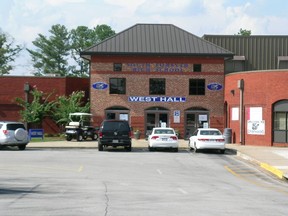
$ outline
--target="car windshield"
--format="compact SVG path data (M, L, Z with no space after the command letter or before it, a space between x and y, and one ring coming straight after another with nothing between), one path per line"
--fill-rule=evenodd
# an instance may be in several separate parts
M200 135L221 135L220 131L212 130L202 130L201 132L200 130Z
M173 130L169 129L156 129L154 132L154 134L174 134Z

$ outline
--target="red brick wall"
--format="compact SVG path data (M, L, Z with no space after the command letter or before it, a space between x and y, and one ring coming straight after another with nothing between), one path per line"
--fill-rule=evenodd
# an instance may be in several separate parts
M87 99L89 98L89 78L80 78L66 77L68 78L60 77L29 77L7 76L2 76L0 79L0 119L1 121L5 120L20 121L21 117L19 113L21 109L15 102L15 98L17 97L25 99L24 84L29 83L31 89L35 88L46 93L50 93L54 91L55 93L51 99L52 100L61 95L70 95L74 91L85 91ZM59 129L55 123L48 119L44 119L43 125L45 133L58 133ZM29 99L31 100L31 96Z
M133 127L144 128L144 110L154 106L160 106L170 110L170 123L172 123L173 113L174 110L180 110L182 115L181 118L181 124L171 124L172 127L179 128L184 134L184 110L194 107L201 107L210 111L210 126L220 128L222 131L224 127L224 120L223 116L224 110L224 88L220 91L210 91L206 89L206 96L189 96L189 79L193 78L206 79L206 84L214 82L221 83L224 87L224 66L223 59L219 58L174 57L161 57L157 56L153 57L149 56L145 57L141 56L93 56L91 64L91 81L90 86L96 82L104 82L109 84L109 78L126 78L126 95L109 95L109 89L103 90L99 90L91 89L91 110L95 116L95 124L99 124L104 118L104 110L113 106L122 106L130 109L131 123ZM186 97L186 102L184 103L135 102L128 102L128 96L149 96L149 78L166 78L166 96L181 96ZM155 63L187 64L191 65L196 64L202 64L202 72L134 72L126 65L130 63L144 63L157 64ZM123 63L122 72L113 72L113 63Z
M272 132L273 126L273 104L279 101L284 99L288 99L288 90L287 86L288 80L288 70L277 70L273 71L258 71L242 72L226 75L225 80L225 99L228 105L228 123L227 127L232 128L234 136L234 142L239 143L240 138L240 134L239 121L231 121L231 107L239 107L240 99L240 91L237 87L238 80L243 79L244 81L244 87L243 104L245 108L244 111L244 124L245 122L244 132L245 144L250 145L262 145L266 146L277 145L276 143L273 144ZM251 107L263 107L263 120L265 120L265 135L247 135L247 109ZM234 97L231 93L231 89L235 91Z

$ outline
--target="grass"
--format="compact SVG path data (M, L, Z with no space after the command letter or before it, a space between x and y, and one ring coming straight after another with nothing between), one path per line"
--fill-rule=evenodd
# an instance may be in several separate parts
M46 137L45 135L44 139L40 138L33 138L29 141L32 142L44 142L59 141L64 141L65 139L65 137L64 136L60 136L52 137L48 136Z

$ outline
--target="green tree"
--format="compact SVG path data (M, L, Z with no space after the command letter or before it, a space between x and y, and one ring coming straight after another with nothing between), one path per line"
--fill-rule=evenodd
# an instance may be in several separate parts
M115 35L115 31L109 26L104 24L100 25L97 25L94 29L98 38L98 41L96 41L97 43L102 41L114 35Z
M11 73L10 72L13 68L11 64L13 62L14 62L19 53L23 48L22 46L18 45L14 45L14 39L0 30L0 76L7 74Z
M250 36L251 34L251 30L248 30L240 28L239 33L238 31L237 35L246 36Z
M54 92L48 94L42 93L44 92L37 90L36 88L31 91L30 92L33 97L32 103L21 98L16 98L15 100L17 104L23 107L23 110L19 111L22 118L22 121L26 122L29 124L41 124L43 119L45 116L50 114L53 103L49 101L49 100L51 96Z
M69 115L70 113L81 112L85 112L85 113L89 112L90 108L90 103L85 103L83 99L85 95L85 91L77 91L70 94L72 95L66 96L59 96L55 102L54 100L53 106L52 115L55 122L62 127L68 124L69 120Z
M73 66L72 71L73 76L82 77L88 77L89 75L89 62L86 60L80 57L80 52L85 49L95 44L100 42L105 39L114 35L115 35L115 31L112 30L110 26L104 25L97 25L95 28L91 29L85 26L79 26L75 29L70 30L71 48L71 55L74 60L75 60L76 64L77 65Z
M31 49L27 49L31 56L34 68L37 70L33 75L41 76L50 74L54 74L58 76L68 76L70 68L68 65L68 59L70 52L70 41L69 43L70 36L69 32L64 25L56 24L58 25L53 25L49 31L51 35L49 38L41 34L38 34L38 38L32 42L35 47L37 47L35 51Z

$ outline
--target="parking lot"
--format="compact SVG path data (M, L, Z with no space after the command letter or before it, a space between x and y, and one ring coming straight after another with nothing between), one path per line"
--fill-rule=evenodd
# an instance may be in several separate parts
M259 171L255 167L238 160L234 154L228 152L223 155L215 152L193 153L184 148L177 152L161 151L149 152L146 147L133 148L132 152L110 149L101 153L95 148L48 148L30 147L23 151L15 149L5 149L0 151L0 203L1 215L9 216L26 215L118 215L166 215L189 215L197 210L197 215L260 215L287 215L288 191L287 186L280 181ZM250 205L253 199L253 206Z

